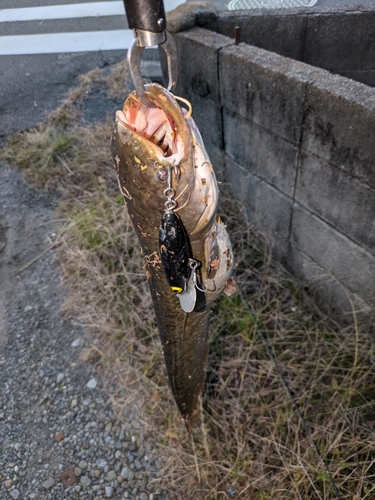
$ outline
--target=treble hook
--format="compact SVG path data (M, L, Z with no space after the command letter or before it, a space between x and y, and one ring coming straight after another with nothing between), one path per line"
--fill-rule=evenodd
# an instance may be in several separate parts
M192 279L191 277L194 286L200 291L204 293L207 291L208 291L207 282L206 280L206 285L205 289L200 288L197 281L197 272L198 262L194 259L189 259L189 266L192 272Z

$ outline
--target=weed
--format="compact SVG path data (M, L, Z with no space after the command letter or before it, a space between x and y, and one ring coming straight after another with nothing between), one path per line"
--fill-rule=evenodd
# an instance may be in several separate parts
M67 132L50 127L41 125L30 132L23 132L13 135L0 153L1 160L12 165L16 165L22 169L30 169L34 174L36 182L40 185L44 185L48 184L49 180L57 175L69 175L70 171L68 163L74 158L79 161L83 158L77 158L76 139L74 136Z

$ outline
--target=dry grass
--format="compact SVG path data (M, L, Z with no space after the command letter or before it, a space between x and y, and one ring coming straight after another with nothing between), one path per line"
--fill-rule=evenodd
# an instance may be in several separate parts
M164 462L164 476L159 480L176 498L203 499L243 498L252 500L329 499L337 498L321 461L281 380L282 374L310 430L311 435L343 499L375 499L375 409L374 349L370 340L353 326L341 329L319 313L302 286L271 260L264 237L251 229L240 204L223 196L221 212L229 227L238 266L235 278L243 293L219 299L212 310L210 348L206 390L202 403L202 419L192 436L187 436L169 392L150 296L142 269L142 257L121 197L118 192L108 145L111 123L82 128L72 118L79 116L76 105L91 85L106 84L111 95L121 92L126 66L117 65L114 69L114 87L110 86L112 77L102 77L99 71L83 78L83 84L51 116L48 122L28 132L11 137L1 156L24 169L35 185L58 188L63 194L60 211L66 222L60 259L70 298L67 306L98 339L83 355L86 361L101 363L117 389L111 396L120 417L129 403L139 407L138 416L146 432L156 437ZM277 366L269 354L270 349L277 360Z

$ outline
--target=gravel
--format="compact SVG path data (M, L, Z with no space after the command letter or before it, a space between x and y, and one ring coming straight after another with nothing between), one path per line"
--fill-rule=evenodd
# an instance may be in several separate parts
M0 499L13 499L59 500L66 499L99 500L104 498L143 500L168 500L171 495L161 488L163 471L157 445L152 438L145 436L136 416L136 410L130 407L123 411L121 418L113 411L108 394L104 388L108 383L99 365L85 364L79 360L83 348L90 344L85 333L73 318L68 318L61 313L64 294L59 268L54 258L54 249L49 250L22 271L19 270L47 249L59 229L54 218L55 201L52 196L42 195L28 188L19 172L0 167L0 205L3 216L0 222L6 240L0 255L0 281L6 285L0 293L0 345L0 434Z

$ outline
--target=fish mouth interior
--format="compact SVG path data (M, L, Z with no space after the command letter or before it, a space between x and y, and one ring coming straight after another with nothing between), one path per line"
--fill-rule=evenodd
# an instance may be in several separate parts
M178 136L176 125L174 121L163 109L156 107L152 108L145 105L138 100L133 99L125 104L123 111L117 111L116 115L118 119L125 127L139 135L153 144L154 149L158 156L169 159L178 160L182 153L182 146Z

